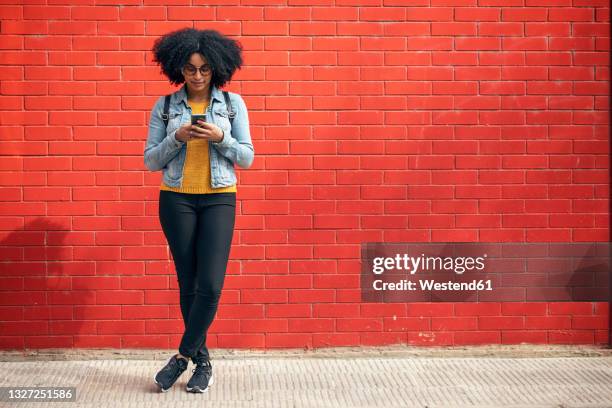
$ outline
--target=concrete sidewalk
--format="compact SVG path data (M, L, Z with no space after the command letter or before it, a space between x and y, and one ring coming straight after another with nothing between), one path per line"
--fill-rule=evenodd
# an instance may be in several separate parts
M190 394L184 389L193 368L192 363L169 392L159 393L152 379L171 354L172 350L59 350L24 352L0 352L0 386L41 386L76 387L76 402L53 402L53 407L249 407L582 407L612 407L612 350L593 347L501 346L448 348L430 348L399 346L378 348L342 348L307 351L302 350L262 351L211 349L215 381L206 394ZM0 402L0 406L36 407L47 406L46 402Z

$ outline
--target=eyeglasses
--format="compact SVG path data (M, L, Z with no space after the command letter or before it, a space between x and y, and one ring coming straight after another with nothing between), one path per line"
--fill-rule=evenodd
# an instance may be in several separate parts
M185 74L186 74L190 76L197 74L196 73L198 69L202 75L205 75L209 73L212 69L210 65L209 64L205 64L199 67L196 67L190 64L186 64L183 68Z

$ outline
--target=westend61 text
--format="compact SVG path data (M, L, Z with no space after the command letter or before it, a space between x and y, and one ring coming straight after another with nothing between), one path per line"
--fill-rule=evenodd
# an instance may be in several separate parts
M396 282L384 282L381 280L375 280L372 285L375 290L403 290L414 291L418 290L427 291L458 291L462 290L471 291L489 291L493 290L491 280L474 280L467 282L454 282L450 281L444 282L439 282L432 280L418 280L418 287L416 282L404 279Z

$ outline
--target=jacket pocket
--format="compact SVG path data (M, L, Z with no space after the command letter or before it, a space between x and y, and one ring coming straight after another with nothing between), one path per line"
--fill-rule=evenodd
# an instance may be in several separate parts
M168 116L168 124L166 130L167 134L180 127L180 124L182 116L182 112L181 112L170 110ZM163 121L163 116L162 119Z
M229 119L229 115L226 109L217 109L213 111L214 116L213 117L215 124L221 128L226 132L229 132L231 129L231 125Z

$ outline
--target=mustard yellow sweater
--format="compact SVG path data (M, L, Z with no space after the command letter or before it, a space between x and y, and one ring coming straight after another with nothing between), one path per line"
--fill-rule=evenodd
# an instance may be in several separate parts
M218 188L212 188L211 183L209 152L208 140L194 138L187 141L186 152L186 156L184 168L182 185L178 187L172 187L168 186L162 181L160 189L170 191L195 194L229 192L236 192L236 185ZM188 100L193 113L204 113L208 105L208 102L195 102Z

